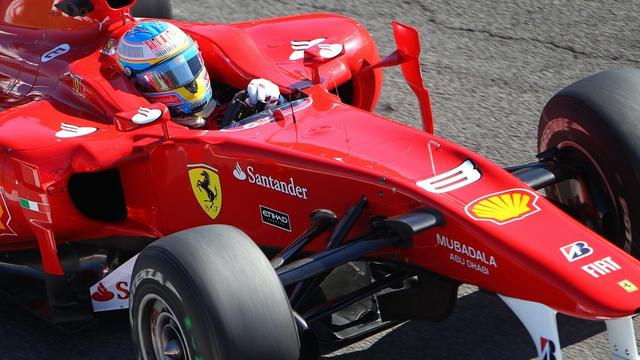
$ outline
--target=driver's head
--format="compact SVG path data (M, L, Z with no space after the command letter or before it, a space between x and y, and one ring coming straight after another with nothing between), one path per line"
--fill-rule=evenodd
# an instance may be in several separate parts
M216 102L212 98L212 91L209 77L197 45L189 36L177 27L169 23L155 20L138 23L121 38L118 44L116 54L118 63L126 75L149 102L160 102L165 104L169 109L174 120L181 122L181 118L205 118L212 112Z

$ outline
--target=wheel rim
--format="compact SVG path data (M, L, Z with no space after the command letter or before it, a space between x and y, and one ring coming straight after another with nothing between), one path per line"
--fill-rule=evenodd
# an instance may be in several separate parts
M558 143L558 147L562 152L563 161L576 167L579 175L552 187L552 193L558 202L569 207L571 216L609 240L621 246L619 234L619 214L613 192L602 170L588 152L576 143L569 141Z
M179 321L174 312L171 308L162 298L155 294L146 294L143 298L140 303L138 315L138 338L144 360L190 360L191 358L184 333Z

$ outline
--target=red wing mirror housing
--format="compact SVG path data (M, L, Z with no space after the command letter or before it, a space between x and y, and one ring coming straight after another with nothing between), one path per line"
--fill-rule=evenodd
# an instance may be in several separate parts
M416 29L404 24L394 21L392 23L397 50L381 60L377 63L364 68L363 71L367 71L375 69L400 65L404 77L410 87L416 95L420 107L423 127L426 132L433 133L433 123L429 92L424 86L420 67L419 56L421 49L419 35Z
M166 125L171 117L168 109L164 103L154 103L148 106L142 106L134 110L124 111L116 114L114 118L114 124L119 131L130 131L141 127L160 122L163 124L164 137L169 138L167 126Z
M304 52L303 64L311 69L312 75L312 83L316 85L321 83L319 68L322 65L344 54L344 44L334 44L330 45L326 44L317 44L306 49Z

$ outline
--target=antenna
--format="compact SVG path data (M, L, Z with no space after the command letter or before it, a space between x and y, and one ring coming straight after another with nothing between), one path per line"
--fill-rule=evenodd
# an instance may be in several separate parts
M296 118L294 110L293 102L290 97L290 105L292 117L294 124L297 124Z

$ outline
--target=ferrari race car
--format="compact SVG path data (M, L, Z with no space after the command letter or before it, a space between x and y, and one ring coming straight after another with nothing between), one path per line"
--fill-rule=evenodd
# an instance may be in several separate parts
M408 320L444 321L454 310L459 285L467 282L499 297L512 309L531 335L540 359L562 359L556 314L606 322L612 359L639 359L632 320L640 308L640 245L632 240L640 236L640 169L640 70L605 71L574 83L554 96L542 112L538 130L539 162L502 168L471 151L434 135L428 91L424 88L419 61L420 41L414 28L393 22L397 51L381 58L369 33L355 20L331 14L299 15L232 24L209 24L169 20L197 42L218 103L220 119L198 130L175 123L165 103L147 101L117 66L114 52L120 38L147 17L170 17L169 1L140 1L131 13L135 0L1 0L0 41L0 201L0 272L4 291L57 325L74 332L95 322L94 313L129 308L132 336L140 359L314 359L325 349L339 347ZM422 132L372 113L381 90L383 68L397 65L419 100ZM251 114L241 114L232 96L258 77L277 84L286 102Z

